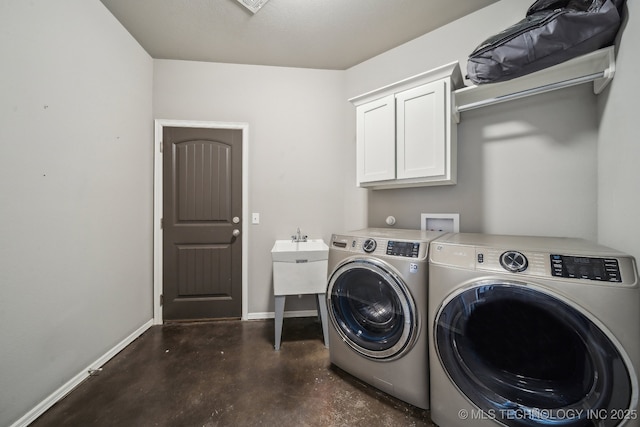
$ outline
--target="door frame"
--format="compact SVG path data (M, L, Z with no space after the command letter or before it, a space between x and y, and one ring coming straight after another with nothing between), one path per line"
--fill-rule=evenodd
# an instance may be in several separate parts
M154 137L154 209L153 230L154 238L153 249L154 253L153 268L154 275L153 284L153 323L159 325L163 323L163 314L161 302L161 297L163 290L163 231L161 227L161 221L163 214L163 170L162 137L164 127L190 127L224 129L238 129L242 131L242 228L243 232L242 247L242 320L248 320L248 270L249 210L248 195L249 177L248 173L249 157L248 153L249 129L248 123L240 122L195 121L183 120L156 119Z

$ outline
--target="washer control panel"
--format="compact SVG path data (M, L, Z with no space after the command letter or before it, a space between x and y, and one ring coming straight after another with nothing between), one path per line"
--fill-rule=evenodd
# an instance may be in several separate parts
M618 260L614 258L599 258L559 255L554 254L550 254L551 266L551 271L552 275L558 277L582 279L611 282L622 282Z
M426 258L429 242L408 240L393 240L382 238L358 237L334 235L329 246L334 249L342 249L351 252L369 254L373 256L383 256L381 255L408 258L421 259Z
M369 253L374 252L377 246L377 242L373 239L370 238L365 240L362 246L364 252Z
M420 244L416 242L398 241L388 241L387 245L386 254L389 255L416 258L419 256Z

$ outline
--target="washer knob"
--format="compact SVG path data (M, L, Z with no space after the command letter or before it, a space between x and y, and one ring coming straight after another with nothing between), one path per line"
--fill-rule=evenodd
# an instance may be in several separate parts
M528 265L528 261L526 257L521 253L516 251L508 251L503 253L500 257L500 263L507 271L515 273L517 272L521 272L527 269Z
M369 253L373 252L376 249L377 245L376 241L373 239L366 239L363 244L363 248L364 252Z

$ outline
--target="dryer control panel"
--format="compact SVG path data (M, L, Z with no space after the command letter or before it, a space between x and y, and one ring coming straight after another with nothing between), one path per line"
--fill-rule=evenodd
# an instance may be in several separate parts
M584 279L611 282L622 282L618 260L614 258L598 258L560 255L554 254L550 255L552 275L558 277Z
M452 233L430 242L429 260L432 267L441 266L486 272L490 274L508 274L514 277L526 276L598 286L640 286L635 257L582 239L522 236L491 235L468 233Z

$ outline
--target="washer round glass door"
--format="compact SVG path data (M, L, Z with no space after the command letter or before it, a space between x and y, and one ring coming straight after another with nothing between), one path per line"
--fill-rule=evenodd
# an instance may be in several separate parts
M351 259L341 264L330 277L327 291L327 295L330 317L334 327L347 344L360 354L373 359L385 359L390 360L399 357L411 348L417 336L418 325L414 302L404 282L392 269L383 262L373 259Z
M509 426L616 426L620 421L620 417L629 409L632 393L630 375L623 357L611 338L583 313L573 306L552 295L521 283L503 282L482 282L455 295L439 310L435 324L436 351L451 380L475 405L489 415Z

